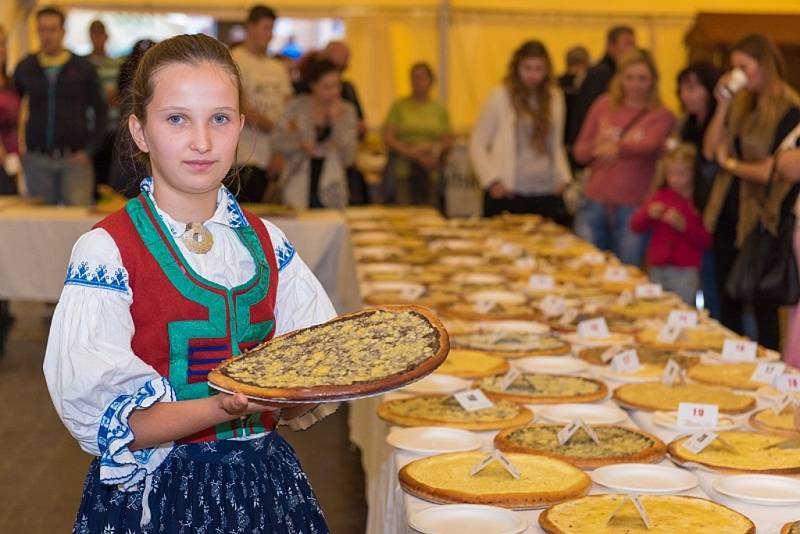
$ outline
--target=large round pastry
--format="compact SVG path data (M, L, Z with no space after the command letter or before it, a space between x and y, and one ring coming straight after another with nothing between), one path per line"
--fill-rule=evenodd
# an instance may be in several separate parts
M583 471L565 462L545 456L509 453L505 457L519 470L520 478L516 480L496 459L475 475L470 475L471 469L486 456L486 452L470 452L441 454L413 461L402 468L398 476L401 485L406 492L423 499L439 503L461 503L494 505L509 508L539 508L585 495L591 487L591 480Z
M800 432L795 423L795 410L790 406L776 414L772 408L765 409L755 412L749 416L749 421L750 425L759 432L786 437L800 437Z
M702 498L674 495L642 495L640 500L651 522L651 529L646 527L632 502L622 503L626 495L605 494L590 496L556 505L544 511L539 518L539 524L547 534L669 534L681 533L692 534L755 534L755 524L745 516L720 504Z
M724 431L717 434L725 441L715 440L697 454L686 449L683 445L691 436L685 436L672 441L668 446L669 455L677 464L697 464L716 471L735 473L750 473L788 475L800 474L800 448L767 448L782 442L787 438L754 432L742 431Z
M474 333L453 336L452 341L453 347L486 352L490 354L507 358L518 358L545 355L567 355L570 351L570 345L556 336L548 334L537 334L522 332L478 332Z
M677 384L669 386L662 383L651 382L625 384L617 388L614 392L613 397L622 406L634 409L648 411L677 411L681 402L711 404L719 405L719 412L727 414L738 414L747 412L756 407L756 400L748 395L735 393L726 388L716 387L699 384Z
M439 320L426 308L415 306L385 306L342 316L326 323L295 331L266 342L235 358L223 363L207 375L209 383L225 391L240 392L252 397L281 401L320 401L353 398L395 389L433 372L445 359L449 350L448 334Z
M494 442L496 447L503 451L551 456L568 462L582 469L592 469L606 465L621 463L648 463L662 461L668 448L659 438L645 432L620 426L606 425L591 426L600 441L596 444L583 429L578 429L564 445L559 444L557 435L564 425L538 424L529 426L502 431L495 436Z
M404 426L444 426L472 430L495 430L523 425L532 420L533 414L529 409L508 401L495 402L493 406L475 411L465 411L455 398L451 397L429 395L388 401L379 405L377 413L380 418L388 422Z
M480 378L505 373L509 370L509 362L504 358L479 351L466 350L460 349L451 349L446 359L437 370L437 375L438 373L465 378Z
M483 390L486 395L493 399L506 400L519 403L544 404L571 403L586 403L604 399L608 393L608 389L605 383L595 379L568 375L558 375L542 373L521 373L506 389L502 389L503 375L488 377L476 382L475 386Z

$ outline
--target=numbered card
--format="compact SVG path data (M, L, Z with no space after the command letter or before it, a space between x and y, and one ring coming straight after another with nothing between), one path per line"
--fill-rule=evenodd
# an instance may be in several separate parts
M475 303L474 308L478 313L485 314L489 313L495 306L497 304L493 301L487 300L483 300Z
M498 450L496 448L488 454L478 463L473 466L470 471L470 476L474 476L484 469L486 467L493 461L498 461L515 479L519 479L521 475L520 471L516 467L509 459Z
M635 349L629 349L614 356L611 361L611 370L615 373L634 373L639 369L640 365L638 355Z
M725 339L721 359L732 361L754 361L756 358L757 344L751 341L736 339Z
M651 299L661 297L663 293L663 287L659 284L645 284L639 285L635 288L635 297L638 299Z
M680 427L690 427L713 428L718 425L718 419L719 409L717 404L706 404L681 402L679 405L677 424Z
M684 448L694 454L698 454L719 437L714 431L707 431L705 432L699 432L691 435L682 445Z
M605 281L610 282L623 282L628 280L628 271L625 267L621 266L608 266L605 271L604 276Z
M512 367L501 379L499 385L502 391L507 390L521 374L517 369Z
M472 412L492 407L494 405L492 401L486 397L484 393L479 389L475 389L464 391L452 395L465 411Z
M546 291L554 289L555 285L555 282L552 276L546 275L541 275L533 274L529 279L529 286L531 290L538 291Z
M794 374L780 374L775 379L775 387L781 391L787 393L792 393L800 391L800 375Z
M666 385L670 386L682 380L682 368L674 360L670 358L667 363L662 378L662 382Z
M692 328L697 326L698 322L698 314L693 311L675 310L669 313L667 324L672 324L680 326L683 328Z
M756 369L752 375L750 380L771 385L773 384L777 376L781 375L786 367L784 363L780 362L762 362L757 365Z
M559 444L563 446L568 442L577 431L577 430L582 428L595 443L599 443L599 437L593 429L580 418L572 419L572 422L566 425L558 432L557 437Z
M621 502L608 518L605 525L609 525L614 519L619 512L628 501L632 503L646 529L652 528L652 523L639 495L631 494L627 494Z
M577 329L578 335L582 338L605 338L609 337L609 332L607 324L603 317L582 321L578 325Z
M660 343L669 344L675 343L681 336L683 332L683 327L677 324L666 323L660 330L657 337L657 341Z
M538 307L546 316L551 317L559 316L565 313L566 307L566 301L561 297L550 295L539 301Z

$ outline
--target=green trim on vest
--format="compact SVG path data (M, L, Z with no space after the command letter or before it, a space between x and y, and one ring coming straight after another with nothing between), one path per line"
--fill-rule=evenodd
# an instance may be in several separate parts
M169 379L179 400L205 398L218 392L209 387L207 382L188 383L188 361L189 343L190 339L215 338L229 338L233 357L242 353L238 344L265 340L276 324L273 320L250 324L250 308L267 296L272 273L257 235L250 225L235 230L240 240L247 249L255 265L255 273L248 281L231 289L201 277L187 262L147 194L143 194L126 203L126 210L145 245L161 268L168 279L183 297L208 309L209 320L176 321L169 324L168 331L170 352ZM244 421L236 420L217 425L216 432L218 439L235 438L234 427L253 428L244 433L256 433L267 431L254 416L249 416ZM213 289L204 288L192 281L187 273ZM161 230L160 234L153 224L154 219Z

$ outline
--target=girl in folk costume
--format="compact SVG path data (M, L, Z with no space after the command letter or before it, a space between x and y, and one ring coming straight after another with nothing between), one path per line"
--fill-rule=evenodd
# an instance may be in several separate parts
M272 337L331 319L336 314L322 287L278 228L241 209L232 195L221 183L230 171L243 122L239 73L226 48L216 40L200 35L172 37L149 50L141 61L131 91L130 135L141 156L146 158L153 176L142 180L141 194L80 238L73 249L64 289L53 320L43 367L57 413L84 450L98 457L91 463L73 533L210 532L328 532L322 512L292 449L274 430L277 423L303 429L333 410L331 405L297 407L283 410L236 395L216 394L206 383L207 373L218 364Z

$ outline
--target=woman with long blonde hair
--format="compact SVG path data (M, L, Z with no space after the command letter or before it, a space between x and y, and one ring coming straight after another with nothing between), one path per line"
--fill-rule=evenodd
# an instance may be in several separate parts
M722 169L716 178L704 213L705 224L714 235L713 251L715 255L721 307L721 323L736 332L743 333L742 314L744 304L751 304L756 321L758 342L767 347L777 349L779 344L778 303L759 301L745 303L734 301L725 290L726 281L744 240L762 223L775 234L782 219L788 215L797 193L797 187L786 181L777 181L767 187L776 161L774 155L782 141L800 120L800 96L786 83L784 63L779 50L762 34L750 34L735 43L729 56L733 70L721 76L715 91L718 105L704 138L703 154L708 159L715 158Z
M598 98L590 109L572 152L577 162L589 167L590 176L585 187L585 201L576 215L575 230L577 234L602 249L614 252L623 262L634 265L642 265L646 236L632 231L629 224L630 218L650 192L657 162L668 136L675 124L675 116L662 104L658 90L658 71L650 53L642 49L633 49L622 56L607 93Z
M563 224L568 220L561 193L571 178L563 142L565 108L563 96L554 83L550 56L545 46L540 41L532 40L524 43L513 53L503 85L494 90L484 104L479 117L472 131L470 142L470 155L484 192L484 215L489 216L504 212L519 213L537 213Z

